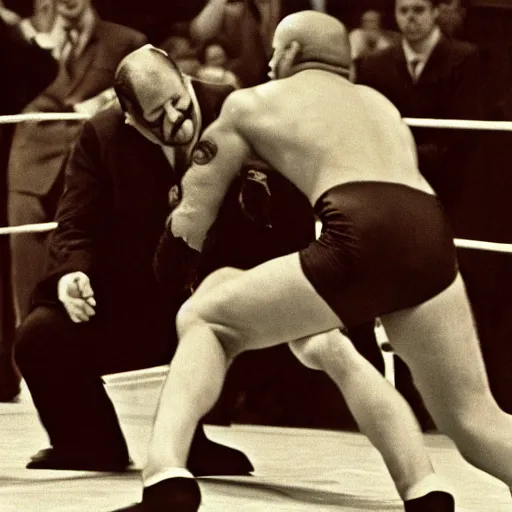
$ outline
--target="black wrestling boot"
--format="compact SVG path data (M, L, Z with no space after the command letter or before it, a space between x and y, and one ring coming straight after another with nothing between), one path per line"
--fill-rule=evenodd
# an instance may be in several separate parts
M195 476L212 476L216 475L233 476L248 476L254 469L254 468L247 456L239 450L214 442L207 438L202 423L197 428L193 439L187 464L187 469Z
M455 512L455 502L453 496L447 492L439 491L433 491L419 498L408 500L404 502L405 512Z
M178 477L164 480L154 485L144 488L142 502L120 509L111 512L197 512L200 506L201 500L200 488L195 479Z
M124 472L128 471L133 463L128 457L122 456L116 457L90 453L84 454L79 454L65 450L60 450L53 448L47 448L40 451L33 456L26 466L27 469L65 470L84 471L107 472Z

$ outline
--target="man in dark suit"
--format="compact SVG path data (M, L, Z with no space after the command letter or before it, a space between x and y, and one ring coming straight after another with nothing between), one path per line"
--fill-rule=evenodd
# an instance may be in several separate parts
M20 327L16 350L16 360L27 383L53 448L39 453L28 463L29 468L122 469L129 465L128 450L114 410L101 381L101 375L169 363L177 341L173 319L188 291L186 282L177 268L164 288L158 285L153 272L153 256L169 210L168 193L187 168L188 156L202 129L214 120L232 87L198 82L180 74L164 54L152 47L144 47L128 57L143 63L145 72L137 76L139 91L126 87L120 70L116 88L126 114L115 104L86 123L66 168L65 188L57 213L58 228L52 237L48 273L37 289L35 308ZM295 216L301 223L283 222L279 235L267 236L265 223L257 224L241 213L238 204L240 189L233 190L233 200L225 215L239 228L220 229L215 251L199 268L203 274L220 265L252 265L269 242L283 252L308 243L314 235L312 214L308 202L298 193L282 191L271 184L277 201L295 197ZM253 468L243 454L210 442L199 428L188 464L201 474L247 473ZM261 216L267 196L266 181L241 181L253 191L243 193L245 210ZM229 260L222 257L226 243L242 248ZM149 101L161 106L145 117ZM310 229L304 229L304 217L311 220ZM287 209L280 217L292 220Z
M54 80L57 72L57 65L49 51L44 50L32 41L26 40L15 17L0 6L0 68L2 72L0 83L0 115L16 114ZM12 360L12 345L14 326L9 269L10 269L9 238L0 236L0 402L12 400L19 392L19 377L16 372ZM0 225L7 225L7 163L13 129L12 125L0 125Z
M55 81L25 108L24 112L69 112L80 108L84 101L96 97L112 86L116 67L123 57L145 43L145 36L131 29L100 20L91 6L91 0L78 0L70 3L60 0L56 3L58 15L52 30L53 54L59 64L59 72ZM76 139L82 122L56 121L54 122L24 123L17 126L14 135L8 171L8 201L9 223L14 225L52 221L57 200L62 190L62 169L64 161ZM45 234L35 233L11 238L12 266L12 276L17 326L29 312L31 294L38 280L42 277L47 249L47 238Z
M477 47L469 43L449 39L442 34L437 24L440 0L395 0L395 17L402 36L402 44L391 47L362 61L357 73L357 81L378 90L394 103L404 117L432 118L479 119L483 118L482 87ZM463 192L465 165L469 160L472 139L463 133L443 130L424 129L413 131L418 148L420 169L436 190L449 213L453 212Z
M440 0L395 0L395 17L402 36L402 43L362 60L357 71L357 82L375 88L393 102L404 117L429 118L482 119L483 115L480 73L477 48L471 44L447 38L441 32L437 22ZM417 146L420 170L436 191L453 224L457 214L458 206L464 195L476 148L475 135L465 132L426 128L413 130ZM412 406L425 429L432 426L421 399L413 387L408 368L396 357L395 372L396 384Z

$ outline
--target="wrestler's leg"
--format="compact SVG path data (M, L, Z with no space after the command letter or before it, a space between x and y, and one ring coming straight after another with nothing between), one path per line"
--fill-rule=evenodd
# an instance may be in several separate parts
M265 263L248 271L239 271L232 269L222 269L211 274L178 312L177 325L180 342L172 361L167 379L163 387L150 445L148 460L143 476L146 481L152 481L155 474L165 474L165 467L185 467L192 434L198 421L212 408L220 394L230 361L243 350L267 347L340 326L339 318L317 294L302 272L297 254L291 254Z
M410 367L415 382L437 426L454 441L464 458L474 465L512 486L512 417L501 410L491 394L470 307L460 275L444 292L419 306L381 318L393 348Z
M323 370L335 383L341 392L360 429L381 454L392 477L398 492L404 501L416 498L434 490L442 490L446 485L434 476L434 470L425 448L423 436L415 417L406 401L396 390L356 349L350 340L337 330L289 343L292 351L303 364L312 369Z

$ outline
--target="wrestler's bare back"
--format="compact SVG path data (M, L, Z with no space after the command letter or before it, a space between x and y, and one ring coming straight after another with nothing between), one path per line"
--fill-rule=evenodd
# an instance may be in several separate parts
M190 247L200 251L210 227L214 221L229 185L246 161L254 156L265 161L299 188L313 205L325 191L337 185L358 181L377 181L403 184L430 193L434 193L417 168L415 144L410 131L393 105L379 93L367 87L353 84L339 75L325 71L308 69L285 79L280 79L249 89L237 90L226 99L220 118L206 129L193 154L193 164L182 179L182 200L172 214L172 231L175 237L183 238Z
M238 128L243 136L250 142L257 155L290 180L314 203L323 192L336 185L354 181L386 181L399 183L431 193L432 189L419 172L417 166L415 145L409 128L402 120L396 108L379 93L365 86L356 85L333 73L319 70L305 70L287 79L277 80L246 91L249 98L247 114L238 120Z

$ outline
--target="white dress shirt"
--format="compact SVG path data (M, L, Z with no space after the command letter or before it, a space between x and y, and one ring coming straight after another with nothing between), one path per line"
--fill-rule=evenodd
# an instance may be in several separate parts
M421 75L428 60L431 54L441 37L441 30L436 26L430 35L424 42L421 52L414 51L404 37L402 40L402 46L407 63L409 72L414 81L417 81Z

